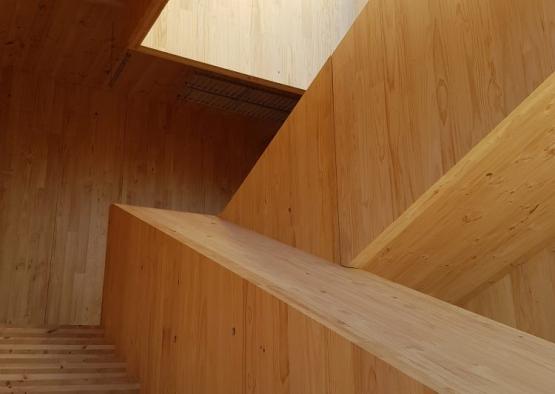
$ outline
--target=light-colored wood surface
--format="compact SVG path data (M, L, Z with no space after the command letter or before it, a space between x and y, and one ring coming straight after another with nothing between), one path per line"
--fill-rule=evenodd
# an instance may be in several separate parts
M275 140L280 149L268 150L223 212L223 218L318 255L347 265L504 118L555 69L554 49L555 3L542 0L529 2L488 0L479 3L465 0L460 2L376 1L369 4L332 57L334 124L333 148L336 157L326 154L328 161L307 160L303 165L305 173L318 174L320 166L336 161L337 178L326 187L303 189L304 184L295 184L286 159L291 153L279 132ZM549 339L555 323L550 311L552 282L549 275L534 275L533 284L526 287L528 302L535 302L534 306L518 303L517 308L536 311L522 314L518 325L512 316L513 296L502 296L498 293L512 294L512 283L506 278L474 300L461 300L463 305L503 322L512 321L512 325ZM307 196L306 201L331 201L326 207L337 212L339 227L324 226L321 219L330 212L318 209L318 204L291 204L292 197ZM306 133L306 124L291 117L282 132L292 141ZM511 272L512 281L528 283L526 259L520 260L521 268ZM339 241L340 251L332 253L313 245L330 245L328 234L334 234ZM293 218L304 218L293 226L278 217L289 208L295 213ZM324 97L317 102L305 101L306 111L317 110ZM309 234L311 242L297 242L296 234ZM268 189L272 182L290 187ZM499 279L499 275L489 278L484 286ZM319 86L321 75L307 94ZM435 229L421 228L423 235ZM472 222L474 211L465 219Z
M272 150L268 150L223 213L224 218L316 254L320 231L324 230L324 238L328 240L329 226L322 226L322 217L331 215L326 209L335 209L340 227L332 231L340 241L339 261L347 265L538 86L555 68L554 2L542 0L529 2L488 0L478 3L468 0L458 3L425 2L402 0L376 0L366 7L332 57L331 68L333 75L333 109L326 115L333 117L334 126L326 126L327 130L334 129L333 145L322 151L321 160L305 160L302 170L292 174L286 159L292 152L285 142L307 135L306 117L292 116L281 131L290 138L277 136ZM271 222L270 213L278 204L267 202L282 201L276 213L289 206L303 222L294 226L281 220L279 229L265 229L255 221ZM325 173L326 166L335 166L337 174L333 182L325 186L325 176L317 178L324 187L307 190L293 182L294 176ZM288 206L291 196L308 196L305 201L331 201L323 210L316 209L320 203ZM303 100L303 113L322 111L325 96L314 100ZM330 66L326 66L306 95L325 94L321 87ZM272 182L293 186L278 189L268 198L265 183ZM312 239L309 245L291 240L291 234L311 234ZM317 151L310 146L298 154L301 158ZM330 260L332 255L318 254Z
M120 393L139 393L139 384L130 378L126 370L126 364L117 360L113 345L108 344L103 336L103 330L93 327L68 327L24 328L0 326L0 393L43 393L48 392L57 393L61 392ZM33 340L42 341L40 345L28 342L28 335L33 335ZM82 359L76 361L76 356Z
M256 164L246 180L222 213L222 217L265 235L332 261L339 261L339 242L336 193L335 152L333 126L332 79L331 63L328 62Z
M270 2L262 0L169 0L163 11L152 27L142 44L145 47L165 52L201 63L235 71L240 73L302 89L307 88L346 32L367 0L314 0Z
M351 262L352 267L362 268L386 278L453 303L463 302L492 280L502 275L513 265L544 248L555 236L555 180L552 176L555 172L555 74L553 74L500 124Z
M344 268L211 216L123 206L112 208L103 316L103 324L107 334L129 361L131 371L140 375L147 391L164 392L174 390L189 392L193 386L200 392L244 392L242 384L256 392L367 392L371 387L377 392L422 392L430 389L442 392L550 392L555 384L555 345L365 272ZM361 390L355 385L369 378L374 378L374 385ZM330 366L330 370L318 368L319 362Z
M191 68L199 70L202 72L215 73L224 77L230 78L248 83L253 83L260 87L272 89L281 92L297 95L299 96L303 94L305 90L273 81L240 72L193 60L185 58L163 51L139 45L129 51L140 53L161 60L165 60L178 65L186 69Z
M109 203L120 201L141 205L215 213L222 209L260 154L276 128L275 124L216 112L206 108L188 104L159 102L148 98L149 90L140 94L145 85L139 80L132 84L121 78L122 93L57 82L29 74L2 69L0 78L0 322L16 324L95 324L99 321Z
M555 246L552 242L548 247L510 270L510 272L461 305L467 309L545 339L555 342L555 310L553 306L555 298Z
M438 1L402 0L375 0L370 2L341 44L333 55L335 121L342 263L348 264L367 246L503 119L555 70L555 1L486 0ZM433 229L421 228L424 233Z

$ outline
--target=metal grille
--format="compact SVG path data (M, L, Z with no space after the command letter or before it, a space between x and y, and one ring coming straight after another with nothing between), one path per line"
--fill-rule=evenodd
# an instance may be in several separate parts
M188 101L242 114L248 116L282 121L286 119L300 98L293 94L283 93L252 86L242 82L221 77L197 72L192 72L186 83L183 98Z

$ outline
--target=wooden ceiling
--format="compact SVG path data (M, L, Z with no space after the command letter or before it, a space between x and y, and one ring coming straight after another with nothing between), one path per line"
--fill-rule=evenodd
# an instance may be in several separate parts
M140 52L139 44L165 4L167 0L1 0L0 25L0 68L8 68L54 78L65 82L110 88L128 94L147 94L157 99L168 100L178 100L182 98L184 88L196 67L177 62L165 56Z
M166 0L2 0L0 19L0 63L2 67L14 67L21 70L58 77L77 83L102 84L108 80L119 64L127 49L149 26Z

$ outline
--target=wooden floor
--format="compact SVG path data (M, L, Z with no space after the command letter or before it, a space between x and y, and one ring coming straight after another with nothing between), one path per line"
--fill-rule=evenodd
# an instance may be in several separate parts
M139 385L128 376L125 363L117 359L113 345L106 343L103 330L95 327L70 326L55 328L17 328L0 326L0 393L139 393Z

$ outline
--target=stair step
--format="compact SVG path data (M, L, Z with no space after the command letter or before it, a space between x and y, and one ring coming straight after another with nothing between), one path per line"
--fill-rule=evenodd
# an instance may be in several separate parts
M76 350L113 350L116 348L112 345L104 344L21 344L17 343L1 344L0 342L0 351L8 351L27 350L34 351L65 350L69 351Z
M90 383L88 384L67 384L47 386L39 385L9 388L7 387L0 387L0 393L5 394L9 393L13 394L18 393L68 393L72 394L83 393L95 393L99 394L104 393L113 393L124 394L139 393L140 384L134 383L114 383L98 384Z
M3 336L5 337L0 336L0 344L10 344L14 343L21 344L105 344L105 341L103 337L70 337L62 336L58 337L54 336L50 337L32 336Z
M122 362L103 362L99 363L95 362L49 362L49 360L44 360L44 362L38 362L32 363L28 362L0 363L0 374L13 373L35 373L43 371L54 372L63 372L68 373L84 371L112 371L125 370L126 364Z
M31 361L33 360L37 362L45 360L49 360L57 362L67 361L76 362L110 362L116 360L115 353L113 352L105 353L92 353L87 353L16 353L0 353L0 368L5 363L11 363L25 360L25 362Z
M116 357L114 346L105 342L102 330L95 327L17 328L0 326L0 393L96 393L101 394L116 393L120 394L131 393L139 394L139 384L130 378L125 364Z
M0 351L0 360L18 358L52 358L50 356L61 358L68 356L88 357L89 356L98 357L115 356L114 350L90 350L86 349L68 350L42 350L22 349L17 350L7 351Z
M125 366L124 368L106 369L91 369L69 370L52 369L36 370L23 369L13 370L0 370L0 381L27 380L53 380L55 376L61 376L61 380L75 379L80 376L83 378L92 378L93 376L114 377L128 376Z
M35 381L66 380L89 379L100 379L123 378L127 376L127 372L95 372L85 373L57 372L55 373L0 373L0 386L5 385L6 382L21 381Z
M59 378L51 377L46 379L22 380L12 380L0 381L0 387L5 387L12 388L19 387L36 386L40 385L45 387L58 385L97 384L109 384L134 383L124 374L119 374L116 376L103 376L103 374L93 374L93 376L68 378L65 375L61 374Z
M73 337L104 337L104 330L97 327L89 327L85 326L69 327L65 326L59 327L35 328L23 328L0 326L0 337L14 337L18 336L29 337L54 337L58 336Z
M99 362L91 361L87 362L71 361L64 361L58 362L55 360L38 360L35 362L24 361L8 363L0 363L0 369L5 370L13 370L26 368L34 370L53 369L75 370L84 369L98 369L121 368L125 368L126 364L115 359Z

